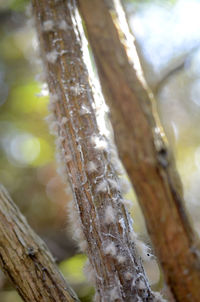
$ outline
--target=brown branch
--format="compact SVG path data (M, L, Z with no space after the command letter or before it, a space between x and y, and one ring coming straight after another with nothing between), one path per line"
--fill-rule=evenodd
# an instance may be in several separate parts
M73 191L75 206L72 205L72 220L75 225L75 233L83 251L87 253L91 264L97 291L95 301L139 301L160 301L158 295L154 294L150 289L139 258L136 253L134 245L131 219L124 205L119 186L119 180L110 158L111 149L105 147L108 142L105 136L100 132L97 122L96 114L97 106L96 101L90 80L86 62L83 56L86 52L82 40L83 31L75 1L32 0L43 59L45 66L50 94L50 108L53 112L56 120L52 121L51 128L56 124L58 137L57 144L62 155L61 162L64 168L63 175L67 173Z
M100 0L79 0L79 5L86 27L97 65L102 87L111 111L111 118L114 129L115 137L120 156L132 182L145 217L148 230L152 240L158 257L162 265L166 279L177 301L184 302L198 302L200 295L200 264L197 255L199 253L195 245L194 236L185 214L181 192L181 186L171 157L162 139L153 117L151 102L147 93L137 76L130 59L127 54L127 37L120 24L119 19L124 21L126 26L126 21L122 14L117 14L115 10L109 11L106 5L106 1ZM119 1L113 1L119 4L118 9L121 9Z
M0 265L3 271L8 277L24 301L29 302L66 302L79 301L76 295L66 282L57 267L51 254L45 244L34 232L28 224L24 217L11 199L4 187L0 184Z

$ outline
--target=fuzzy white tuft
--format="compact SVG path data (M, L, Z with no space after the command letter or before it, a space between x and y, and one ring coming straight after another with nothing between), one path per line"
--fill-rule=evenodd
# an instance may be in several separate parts
M163 298L161 294L158 292L153 292L154 297L154 301L157 302L167 302L167 300Z
M122 177L119 179L120 185L120 186L122 194L126 194L130 191L131 187L129 181L126 179Z
M92 136L91 138L91 142L95 147L96 148L103 151L107 150L108 145L107 141L103 138L96 136Z
M94 285L95 283L95 273L93 268L90 262L88 261L90 260L87 260L84 266L83 271L87 279L90 283Z
M123 199L122 202L129 210L133 205L133 204L131 200Z
M91 114L90 109L84 105L83 104L80 111L80 115L82 115Z
M45 32L49 31L52 31L54 26L54 22L51 20L46 20L48 21L44 21L43 26L43 31L47 31Z
M96 191L99 193L103 193L107 192L108 186L107 182L104 180L103 180L99 183L98 184L96 188Z
M141 289L146 289L146 286L144 280L140 279L138 282L138 288Z
M132 242L134 242L137 238L138 237L137 233L136 233L132 230L133 231L129 232L129 237Z
M112 301L119 300L120 297L119 296L118 291L116 287L115 286L112 290L111 289L109 293L110 299L109 301Z
M85 253L87 249L87 245L88 247L87 242L86 240L82 240L78 242L79 244L80 251L81 251Z
M58 24L58 28L61 30L64 30L65 31L69 29L69 27L65 20L63 20Z
M126 257L122 255L118 255L117 258L118 263L122 264L126 261Z
M135 243L136 249L138 253L138 254L142 259L144 261L148 261L150 260L152 255L151 254L149 251L149 247L143 242L137 239L136 239Z
M53 121L49 126L49 131L51 135L57 135L58 133L58 128L59 130L58 123L55 121Z
M108 255L115 256L117 253L117 251L114 243L112 242L111 242L106 245L104 250L106 255Z
M48 62L53 64L54 63L55 63L58 57L58 55L57 51L54 50L52 51L48 53L47 53L46 57Z
M68 121L67 117L62 117L61 121L61 125L65 125Z
M114 180L110 178L109 177L108 181L110 185L113 189L120 190L119 183L118 185L117 181Z
M106 224L110 224L115 222L115 214L112 206L110 205L108 205L105 210L105 222Z
M97 165L94 163L96 162L90 161L87 166L87 169L88 173L92 173L97 171Z
M127 280L131 280L133 276L132 273L128 272L127 271L124 275L125 279Z

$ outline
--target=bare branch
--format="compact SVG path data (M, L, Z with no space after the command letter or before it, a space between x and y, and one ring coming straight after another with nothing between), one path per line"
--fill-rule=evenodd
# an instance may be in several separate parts
M196 246L193 233L189 224L183 207L182 188L170 153L163 141L160 134L161 130L156 124L153 118L151 99L138 78L138 71L134 70L131 58L136 52L130 32L123 30L128 28L120 2L115 0L115 10L108 11L107 1L101 0L79 0L80 10L86 25L89 38L95 57L103 90L111 110L111 117L120 156L132 182L145 217L148 230L154 245L155 249L163 268L166 280L170 287L177 301L184 302L199 302L200 290L200 264L197 256L199 252ZM139 63L136 57L135 66Z
M76 295L66 282L57 267L52 256L43 241L36 235L11 199L4 187L0 184L0 266L8 277L24 301L28 302L32 301L37 302L70 302L79 301Z
M54 114L55 119L51 126L58 134L57 144L61 153L61 160L64 175L68 174L74 196L75 203L71 206L72 220L75 225L74 231L81 247L88 255L97 291L95 301L160 301L159 295L151 292L139 258L136 254L135 246L133 239L137 240L132 229L132 223L128 213L123 203L119 182L115 169L111 161L111 147L107 139L99 130L96 114L98 107L91 82L91 76L88 72L88 63L84 59L87 53L83 43L83 30L79 14L74 1L38 0L32 0L43 58L47 74L47 79L50 92L50 109Z

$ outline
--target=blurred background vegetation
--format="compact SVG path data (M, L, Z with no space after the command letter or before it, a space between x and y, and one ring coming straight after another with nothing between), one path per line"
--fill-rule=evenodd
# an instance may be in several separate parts
M80 254L70 235L70 226L67 221L66 204L72 198L69 191L65 192L62 182L56 171L56 166L54 158L54 138L49 134L47 126L44 120L47 115L48 91L46 84L40 82L38 74L41 70L41 63L36 55L37 49L37 41L32 20L26 16L27 5L30 0L0 0L0 182L4 184L33 228L46 242L56 259L62 272L80 296L81 301L91 301L93 290L86 281L82 269L86 260L85 256ZM176 157L177 166L182 178L187 208L196 231L200 233L200 188L199 184L200 176L200 60L200 21L199 17L200 1L196 0L181 0L165 1L161 0L131 1L126 0L124 4L129 18L129 22L136 38L137 47L146 79L156 98L159 113L171 147ZM134 219L134 227L143 239L149 242L142 216L133 192L131 190L127 197L132 200L133 204L132 214ZM20 302L21 299L0 271L0 302ZM144 264L151 283L155 289L160 289L163 281L156 260L152 259L149 263Z

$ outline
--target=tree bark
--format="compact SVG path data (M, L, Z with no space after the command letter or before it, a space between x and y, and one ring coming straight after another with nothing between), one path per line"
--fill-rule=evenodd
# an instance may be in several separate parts
M66 282L57 267L52 256L44 242L37 236L28 224L24 217L11 199L4 187L0 184L0 265L5 274L6 274L24 301L29 302L72 302L79 301L76 295Z
M199 252L194 236L185 214L183 203L182 188L170 152L161 136L161 129L156 125L153 115L151 100L144 86L139 79L140 74L134 69L131 57L136 56L136 51L125 18L120 1L90 0L78 0L79 8L85 23L89 39L95 58L103 91L111 111L111 119L120 156L131 180L144 214L148 231L163 269L166 280L178 302L198 302L200 295L200 263L198 258ZM138 63L137 57L134 61L135 67Z
M124 205L115 168L111 162L111 150L108 140L101 132L98 125L96 113L98 109L97 101L91 80L92 75L88 71L88 63L84 60L88 51L83 42L84 38L82 25L75 1L37 0L32 0L43 60L45 65L47 80L50 92L50 109L53 113L57 127L57 144L61 153L61 163L64 168L63 174L68 175L74 197L74 205L71 211L73 215L72 219L75 224L75 232L78 231L78 239L83 251L87 252L92 269L96 286L96 301L161 301L150 289L140 259L136 253L134 241L129 239L134 236L131 219Z

